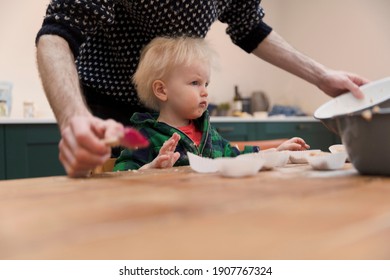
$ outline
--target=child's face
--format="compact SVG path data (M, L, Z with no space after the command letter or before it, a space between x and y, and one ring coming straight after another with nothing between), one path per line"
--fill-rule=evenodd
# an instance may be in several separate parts
M167 94L167 100L165 106L180 119L195 119L200 117L207 108L208 104L208 95L207 88L210 78L210 65L206 62L196 62L188 66L180 66L175 68L171 73L165 83Z

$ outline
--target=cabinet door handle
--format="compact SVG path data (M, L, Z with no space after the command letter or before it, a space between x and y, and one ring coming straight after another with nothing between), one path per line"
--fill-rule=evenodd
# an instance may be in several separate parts
M310 125L302 124L298 124L296 127L297 130L306 130L310 129Z
M219 127L215 129L220 133L234 132L232 131L234 131L234 127Z

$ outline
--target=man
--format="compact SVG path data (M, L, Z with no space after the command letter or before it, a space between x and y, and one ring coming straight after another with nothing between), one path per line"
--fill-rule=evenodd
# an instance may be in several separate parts
M313 84L332 97L347 91L353 92L356 97L361 98L362 94L358 87L368 81L353 74L331 70L297 51L288 44L269 26L263 22L264 13L258 0L214 1L176 1L106 0L52 0L49 5L43 25L37 36L37 56L38 66L45 92L56 117L62 136L59 146L60 150L60 159L68 175L72 177L86 176L92 168L101 164L111 155L111 149L104 144L103 139L118 134L128 122L133 112L146 110L139 102L135 89L131 82L131 78L137 66L140 52L145 45L157 36L182 36L205 37L212 23L217 20L228 24L227 32L234 43L244 50Z

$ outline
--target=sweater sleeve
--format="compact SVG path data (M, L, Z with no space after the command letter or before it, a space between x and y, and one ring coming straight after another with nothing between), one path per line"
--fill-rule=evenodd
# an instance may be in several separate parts
M272 32L272 28L262 21L265 14L263 9L260 5L260 0L239 0L239 1L235 1L225 10L222 13L219 17L220 21L228 24L226 32L231 38L234 43L247 52L250 53Z
M99 28L105 25L112 24L114 20L114 0L52 0L47 8L43 24L36 37L36 44L42 35L49 34L57 35L63 37L68 43L74 55L77 56L79 47L83 43L85 34L96 33Z

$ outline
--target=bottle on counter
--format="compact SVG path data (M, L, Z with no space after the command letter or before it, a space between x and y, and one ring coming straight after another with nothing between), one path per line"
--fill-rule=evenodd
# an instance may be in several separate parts
M234 91L233 108L233 114L234 116L238 116L241 115L243 108L243 104L242 100L243 100L241 95L238 89L238 87L236 84Z
M23 103L23 114L24 118L34 118L34 103L31 101L26 101L24 102Z
M6 100L0 100L0 117L4 117L8 116L8 109Z

